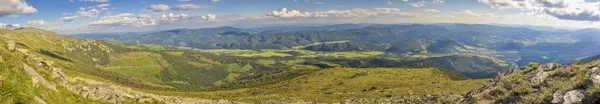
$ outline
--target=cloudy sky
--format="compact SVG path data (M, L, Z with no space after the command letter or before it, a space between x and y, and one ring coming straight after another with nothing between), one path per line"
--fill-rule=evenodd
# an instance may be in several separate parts
M594 0L0 0L0 24L19 24L23 26L42 28L66 34L77 33L102 32L128 32L155 31L179 28L198 28L224 26L246 27L254 27L284 25L313 25L351 23L379 23L384 24L407 23L440 23L503 24L546 26L577 29L582 28L600 28L600 0Z

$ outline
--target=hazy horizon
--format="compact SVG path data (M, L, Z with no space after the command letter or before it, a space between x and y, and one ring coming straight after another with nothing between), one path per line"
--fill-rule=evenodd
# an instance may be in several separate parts
M26 0L1 0L6 3L0 5L7 8L0 8L0 24L19 24L23 26L40 28L64 34L106 32L132 32L155 31L182 28L201 28L226 26L243 27L289 26L296 25L300 26L311 25L358 23L391 24L407 23L422 24L447 23L485 24L496 24L519 25L542 26L567 29L573 29L596 28L600 27L600 12L597 0L455 0L451 1L443 0L344 0L337 1L325 0L261 0L257 1L235 0L129 0L125 1L107 0L48 0L42 1Z

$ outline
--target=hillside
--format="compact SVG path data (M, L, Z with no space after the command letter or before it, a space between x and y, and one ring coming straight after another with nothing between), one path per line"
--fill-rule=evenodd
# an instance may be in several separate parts
M523 68L519 70L514 70L501 74L483 87L468 93L462 102L467 103L561 103L568 104L581 103L585 104L600 103L600 79L598 79L600 75L600 61L596 60L588 63L568 65L552 64L539 64L535 63Z
M453 101L466 91L477 87L486 80L470 80L459 74L452 71L434 68L367 68L363 69L349 68L342 68L324 69L308 64L302 64L302 60L271 60L252 55L265 53L253 53L242 56L218 55L211 52L205 52L151 45L130 45L72 38L56 34L52 32L30 28L15 30L0 30L1 38L0 62L0 67L5 70L0 70L0 92L1 102L12 103L79 103L83 102L96 103L123 103L160 102L165 103L202 102L206 103L225 102L229 103L252 102L329 102L355 101L352 99L370 99L376 101L386 101L384 99L407 99L404 101L426 102ZM433 99L429 97L452 93L454 96L441 99ZM335 54L350 57L349 52L336 52ZM324 55L307 52L306 55ZM286 92L288 91L311 91L309 92ZM440 87L450 85L457 87ZM327 82L321 79L332 79ZM322 94L323 89L328 92ZM233 52L228 49L224 52ZM292 98L297 100L288 100Z
M253 50L276 49L294 49L299 46L315 45L305 50L322 51L355 51L359 49L363 51L381 51L396 54L400 56L410 56L426 54L431 55L454 55L461 54L480 55L502 59L506 61L512 66L525 66L530 62L553 63L570 63L582 57L600 53L600 42L597 35L600 31L593 29L570 31L557 31L550 29L533 29L521 27L463 24L434 24L430 25L412 24L384 25L368 24L342 24L338 25L318 26L304 26L259 28L243 29L227 27L196 29L180 29L151 33L139 36L119 37L100 37L94 39L136 44L154 44L159 45L182 46L201 49L236 49ZM353 44L327 44L313 45L317 43L337 42L338 41L348 41ZM588 48L581 47L588 46Z
M464 77L442 69L423 67L425 68L337 68L322 70L305 75L286 81L270 85L257 87L226 91L208 92L159 92L164 94L221 99L224 98L238 101L254 103L264 103L268 102L273 103L430 103L455 102L459 100L462 94L479 86L487 81L486 79L474 80L464 79Z

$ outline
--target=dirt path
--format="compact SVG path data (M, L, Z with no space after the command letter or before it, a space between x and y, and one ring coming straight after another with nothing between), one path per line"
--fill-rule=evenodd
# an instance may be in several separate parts
M56 86L47 81L47 80L40 75L31 67L24 63L23 62L24 69L28 74L29 72L29 75L33 77L39 81L46 87L55 91L57 91Z

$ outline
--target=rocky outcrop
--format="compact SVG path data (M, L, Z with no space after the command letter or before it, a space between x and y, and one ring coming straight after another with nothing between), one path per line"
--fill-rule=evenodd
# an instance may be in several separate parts
M561 104L600 103L600 72L599 68L600 63L596 62L586 64L574 65L546 64L533 64L519 70L512 70L508 72L500 74L481 88L470 92L460 101L463 103L548 103Z
M241 102L237 102L224 100L213 100L197 98L191 98L172 96L168 96L158 95L135 91L130 88L118 86L107 83L100 82L88 79L77 77L73 78L69 78L69 82L84 82L89 85L77 84L79 85L68 85L68 89L83 96L84 97L96 100L101 100L113 103L122 103L129 99L141 103L145 103L143 102L150 103L156 101L168 104L242 104Z
M49 82L43 77L39 74L31 67L28 65L24 63L23 62L23 66L26 73L27 72L31 77L32 75L32 77L34 84L38 84L35 82L39 82L43 84L42 85L52 90L57 91L56 86L53 84Z
M60 67L56 67L53 61L47 60L43 58L38 56L34 53L27 52L27 49L18 49L23 51L18 51L22 54L26 55L27 60L34 63L23 63L23 70L32 76L34 84L40 83L44 86L52 90L57 91L57 87L64 87L72 92L93 100L98 100L111 103L129 103L134 102L145 103L155 103L178 104L240 104L243 102L237 102L225 100L214 100L198 98L188 98L184 97L172 96L157 95L133 90L127 87L123 87L107 83L79 77L69 77L65 75ZM51 82L38 73L49 73L51 77L53 82ZM42 98L34 99L40 103L45 103Z

